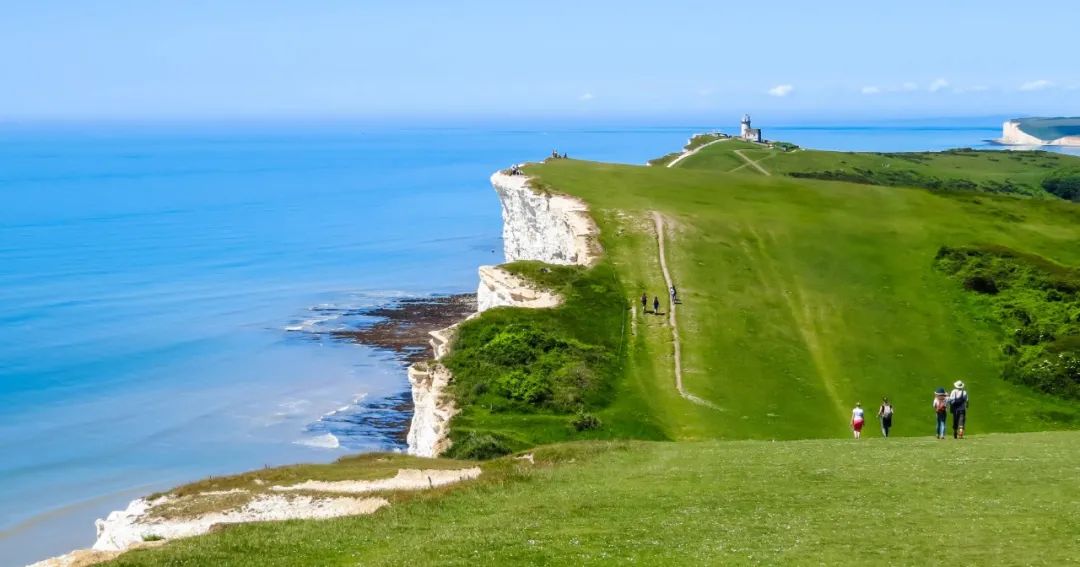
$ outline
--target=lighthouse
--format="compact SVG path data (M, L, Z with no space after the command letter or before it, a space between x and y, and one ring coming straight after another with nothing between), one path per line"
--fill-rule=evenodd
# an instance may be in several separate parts
M740 138L747 141L761 143L762 141L762 135L760 129L754 128L751 127L751 120L749 114L744 114L740 124Z

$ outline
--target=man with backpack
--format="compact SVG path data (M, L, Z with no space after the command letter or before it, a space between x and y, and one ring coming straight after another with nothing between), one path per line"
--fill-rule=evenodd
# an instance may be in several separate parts
M969 402L969 398L963 382L959 380L954 383L954 388L950 393L947 400L950 409L953 416L953 423L954 439L963 439L966 420L966 412Z
M877 415L880 421L883 437L888 438L892 424L893 416L893 407L887 397L883 397L881 406L879 408Z

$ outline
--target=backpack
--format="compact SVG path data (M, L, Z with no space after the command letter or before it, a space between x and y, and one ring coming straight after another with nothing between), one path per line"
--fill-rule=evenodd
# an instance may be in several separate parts
M947 409L946 399L942 398L935 398L934 404L934 408L937 413L945 413Z
M961 411L966 410L967 396L966 392L962 392L961 395L954 398L951 403L951 408L953 412Z
M893 409L891 404L886 404L882 406L882 418L891 418L893 414Z

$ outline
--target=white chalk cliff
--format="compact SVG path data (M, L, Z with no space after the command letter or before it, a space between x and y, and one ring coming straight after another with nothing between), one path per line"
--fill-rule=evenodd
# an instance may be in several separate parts
M1025 146L1080 146L1080 135L1066 135L1047 139L1043 139L1028 133L1023 130L1025 119L1014 119L1003 122L1002 137L995 141L1001 144ZM1033 119L1037 121L1046 119ZM1073 131L1078 127L1074 126ZM1074 117L1073 122L1077 121Z
M542 193L535 190L529 185L529 178L524 175L508 175L500 172L491 176L491 181L500 199L502 207L504 251L506 261L535 260L553 264L568 264L591 265L599 258L600 248L596 238L598 231L585 203L578 199L563 195Z
M568 196L538 192L531 187L527 176L497 172L490 179L502 205L504 252L506 261L534 260L552 264L593 265L600 257L600 248L597 239L599 231L584 202ZM436 457L450 447L449 434L450 420L457 411L446 390L452 378L450 371L438 362L448 353L456 326L431 333L435 362L412 365L408 370L414 404L414 413L407 438L409 455ZM561 300L556 294L540 289L499 267L483 266L479 270L480 283L477 290L478 313L497 306L546 308L558 305Z
M556 294L546 290L540 289L519 277L497 266L481 266L479 270L480 282L477 293L478 312L482 312L494 307L505 306L510 306L532 308L548 308L556 306L561 302L561 298Z

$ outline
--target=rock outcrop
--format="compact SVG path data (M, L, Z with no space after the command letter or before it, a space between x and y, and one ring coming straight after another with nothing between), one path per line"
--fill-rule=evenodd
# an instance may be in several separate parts
M477 311L482 312L493 307L504 306L511 306L531 308L548 308L556 306L561 302L561 298L555 293L540 289L519 277L497 266L481 266L479 270L480 282L477 293Z
M451 377L449 369L435 361L431 363L415 363L409 367L408 372L414 406L414 411L407 437L408 454L426 457L436 457L450 447L449 430L450 419L457 413L457 409L447 390Z
M241 507L184 518L156 518L151 513L153 508L169 503L173 497L163 496L153 500L141 499L133 500L125 510L111 512L106 519L97 521L98 537L92 549L98 551L123 551L151 539L169 540L207 533L214 525L236 523L298 519L321 519L352 515L369 514L390 503L385 498L323 497L303 495L281 495L274 494L258 496Z

